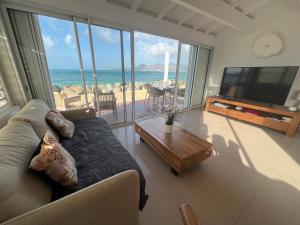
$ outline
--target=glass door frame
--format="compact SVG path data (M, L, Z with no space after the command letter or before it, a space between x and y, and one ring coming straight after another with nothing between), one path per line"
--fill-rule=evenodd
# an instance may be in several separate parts
M196 74L197 62L199 55L199 49L200 45L197 45L186 42L183 42L179 40L178 46L177 59L176 69L175 88L174 95L173 110L176 109L176 111L184 111L190 109L191 109L191 100L193 91L195 75ZM185 91L185 95L188 94L186 95L188 96L184 96L187 105L185 108L181 109L177 109L176 104L177 99L178 95L178 91L179 75L181 59L182 45L184 44L189 45L195 48L194 53L191 53L195 56L193 56L192 69L188 64L187 81L189 87L187 91ZM189 57L191 57L190 54Z
M86 78L84 69L83 64L81 51L81 47L80 43L78 30L77 27L77 18L75 17L73 17L73 23L75 36L76 42L76 47L78 55L80 66L80 70L82 78L82 82L85 102L86 107L89 108L89 104L88 99L86 87Z
M134 112L135 107L134 105L135 101L134 100L135 92L134 83L135 85L134 78L134 54L132 50L135 48L131 44L135 42L131 40L132 38L132 32L134 31L130 30L130 31L118 28L113 28L100 25L91 22L90 18L88 18L87 21L89 32L90 45L92 62L93 64L94 78L94 82L96 99L97 111L101 112L100 111L99 109L100 105L98 96L97 73L95 62L94 46L93 39L93 35L92 31L91 26L104 27L110 29L118 30L120 35L120 45L121 67L122 90L123 96L123 112L124 118L123 122L118 122L110 124L113 125L117 125L124 124L128 123L127 111L126 90L125 64L124 59L124 31L130 33L130 39L131 61L130 59L131 65L131 79L132 107L132 122L134 122L134 117L135 119Z
M182 43L179 39L178 45L177 54L176 71L175 82L174 99L173 97L172 111L175 110L176 110L177 106L177 96L178 88L179 72L180 67L181 53Z
M136 122L135 121L135 114L136 116L135 109L135 56L134 39L134 29L130 29L130 39L131 59L131 84L132 102L132 123Z
M91 55L92 64L93 68L93 74L94 82L93 82L95 90L95 95L98 96L98 92L97 90L98 84L94 50L93 34L91 29L91 25L100 27L104 27L117 30L120 32L120 48L121 66L122 84L123 100L124 120L121 122L111 123L112 126L134 122L135 117L134 109L135 111L134 98L135 94L134 81L134 47L132 43L134 43L133 39L134 37L133 33L133 29L129 30L120 28L109 27L96 23L91 23L90 18L85 18L73 16L74 17L61 17L61 16L45 14L46 13L33 12L34 14L39 15L43 15L58 19L66 20L73 23L73 27L75 38L76 49L78 54L79 63L82 80L83 91L85 107L90 107L88 102L85 69L83 65L82 57L81 46L78 28L77 29L78 22L83 23L87 25ZM125 76L124 55L124 31L130 33L130 41L131 61L130 59L131 65L131 83L132 105L132 121L128 122L127 111L127 105L125 91L126 80ZM96 101L95 110L98 111L99 107L99 100L96 96Z
M207 81L209 72L211 67L214 49L215 48L207 46L200 44L195 44L187 42L183 42L179 40L179 44L178 45L186 44L189 45L194 46L196 49L196 53L194 53L195 56L193 62L192 74L188 75L186 75L190 77L190 81L188 81L190 86L190 90L188 92L188 96L184 96L187 97L187 107L183 109L176 109L178 112L188 110L194 108L198 108L202 106L203 105L203 101L205 98L205 93L207 86ZM200 56L201 58L200 52L200 48L204 48L210 50L208 61L208 63L206 66L206 71L203 89L203 93L201 99L201 103L200 105L192 106L192 101L193 93L195 85L194 81L195 81L196 72L198 71L199 64L197 63L199 59ZM181 53L182 45L179 50L179 45L178 47L177 59L176 72L175 88L174 97L174 103L175 103L173 108L176 108L177 91L178 87L180 65L180 61ZM178 68L177 66L178 64L179 66Z
M186 42L181 42L181 45L189 45L193 48L194 48L192 53L190 48L189 57L193 57L192 65L188 65L186 82L186 86L188 86L188 88L185 92L184 100L186 105L187 106L183 108L178 111L183 111L191 108L191 102L193 91L195 76L196 74L197 62L199 54L199 50L200 46Z
M199 45L198 45L188 44L192 46L196 49L194 49L192 55L193 53L193 62L192 68L187 69L192 71L188 73L191 73L187 76L190 78L189 83L189 87L187 99L187 107L184 109L190 109L191 107L191 103L193 91L195 78L197 65L197 62L199 54ZM186 42L185 44L187 44ZM190 55L189 57L191 57Z
M210 71L212 65L212 61L214 52L214 47L207 46L205 45L200 44L198 45L197 46L197 53L195 69L195 73L193 78L192 91L190 97L190 109L201 108L203 105L203 101L205 98L206 97L207 83ZM206 71L203 88L201 100L201 103L196 105L192 106L192 102L193 92L195 84L194 82L196 73L197 70L198 72L199 63L197 63L199 59L200 55L200 48L202 48L210 50L207 66L206 64Z

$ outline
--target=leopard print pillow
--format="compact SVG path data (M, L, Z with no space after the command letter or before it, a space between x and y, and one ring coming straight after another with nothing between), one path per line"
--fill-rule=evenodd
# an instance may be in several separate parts
M51 133L46 133L43 139L43 142L41 146L40 153L34 157L31 161L29 168L30 168L36 171L44 171L50 178L64 186L69 187L73 187L77 185L78 181L77 172L74 159L62 146L52 135Z
M55 110L50 110L47 115L47 120L56 130L59 133L64 137L68 138L72 138L74 131L74 124L70 121L64 118L62 114Z

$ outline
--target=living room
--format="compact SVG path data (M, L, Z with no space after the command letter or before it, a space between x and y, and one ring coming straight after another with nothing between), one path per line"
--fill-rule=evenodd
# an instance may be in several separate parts
M300 152L300 103L299 38L300 2L296 0L200 0L167 0L163 1L137 0L77 1L41 0L5 0L1 3L0 108L1 123L0 140L0 203L0 224L97 224L101 225L128 224L240 225L255 224L299 224L300 188Z

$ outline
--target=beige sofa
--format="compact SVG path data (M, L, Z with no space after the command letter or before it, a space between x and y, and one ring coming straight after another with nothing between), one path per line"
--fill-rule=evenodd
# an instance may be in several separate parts
M0 224L45 225L87 225L91 224L112 225L136 225L138 220L139 190L139 178L137 172L132 170L124 172L102 181L80 191L53 202L50 202L52 191L51 186L45 178L28 169L29 164L33 154L36 150L40 141L47 129L51 129L46 122L45 118L49 109L41 100L34 100L29 103L9 121L7 125L1 129L0 134ZM92 109L82 109L63 112L64 116L70 120L74 121L85 118L95 117L95 111Z

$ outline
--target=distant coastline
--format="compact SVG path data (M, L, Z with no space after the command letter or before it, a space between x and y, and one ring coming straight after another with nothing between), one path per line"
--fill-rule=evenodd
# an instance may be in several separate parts
M82 86L82 80L80 70L72 69L49 69L52 85L61 87L72 86ZM120 70L97 70L97 77L98 85L106 85L110 84L111 85L120 84L122 81L122 74ZM150 83L163 80L164 74L162 71L143 71L137 70L139 71L135 71L135 81L139 83ZM93 70L85 70L86 82L87 86L94 86L93 74ZM131 79L131 71L125 71L125 78L127 83L130 83ZM176 73L172 70L169 74L168 80L175 80ZM179 80L186 80L186 72L179 72Z

